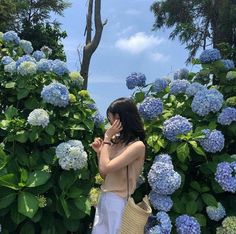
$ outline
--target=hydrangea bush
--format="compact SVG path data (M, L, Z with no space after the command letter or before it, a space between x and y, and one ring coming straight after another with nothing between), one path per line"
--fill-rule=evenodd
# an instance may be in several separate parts
M73 233L87 233L93 221L95 198L94 191L99 186L95 180L97 169L96 156L89 145L95 136L99 135L103 132L104 120L101 116L95 117L98 112L96 107L92 108L88 106L96 106L87 91L82 90L83 80L79 72L70 72L64 62L50 59L51 49L45 46L39 51L34 51L31 42L21 39L14 31L4 33L0 40L0 105L1 109L0 118L0 226L0 232L5 234L12 233L56 233L60 234Z
M146 180L139 186L134 195L138 202L144 194L149 194L149 199L153 209L153 213L145 228L145 233L175 233L179 234L192 233L227 233L226 230L235 230L232 221L236 215L236 167L236 78L236 70L234 62L222 56L218 48L203 51L198 59L193 60L194 64L201 65L201 69L197 72L191 72L184 68L177 71L170 82L164 79L158 79L142 88L132 85L134 90L132 98L136 103L143 118L147 139L147 150L146 159L143 171L143 176ZM165 222L168 228L163 228Z

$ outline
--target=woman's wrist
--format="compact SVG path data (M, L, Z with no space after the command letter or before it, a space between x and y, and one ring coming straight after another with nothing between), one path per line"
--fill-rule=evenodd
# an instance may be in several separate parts
M111 138L113 137L111 137L105 133L104 137L104 141L107 142L111 142Z

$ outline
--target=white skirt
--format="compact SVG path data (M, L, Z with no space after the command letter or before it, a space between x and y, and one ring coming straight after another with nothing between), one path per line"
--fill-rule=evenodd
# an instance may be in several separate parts
M120 230L120 228L123 212L127 201L126 198L123 198L119 196L113 192L102 192L100 196L98 204L96 208L96 210L93 227L92 234L118 234Z

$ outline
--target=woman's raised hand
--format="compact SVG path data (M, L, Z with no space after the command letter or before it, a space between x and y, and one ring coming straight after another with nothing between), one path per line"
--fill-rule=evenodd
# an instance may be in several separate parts
M120 133L120 130L121 132L123 128L121 123L120 120L121 119L116 119L111 126L111 127L108 128L105 134L105 140L111 140L111 139L115 134ZM107 138L109 139L106 139Z
M96 153L100 153L103 141L101 138L97 137L98 138L95 138L91 145L91 146Z

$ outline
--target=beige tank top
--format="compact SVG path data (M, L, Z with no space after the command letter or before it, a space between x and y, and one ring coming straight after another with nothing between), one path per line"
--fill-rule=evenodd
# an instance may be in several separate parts
M107 174L103 184L101 186L102 191L107 192L113 192L120 196L124 198L127 197L127 166L125 167L120 169L114 172ZM137 159L128 165L129 183L129 195L133 194L136 188L136 183L139 176L142 170L143 165L145 160L141 159Z

